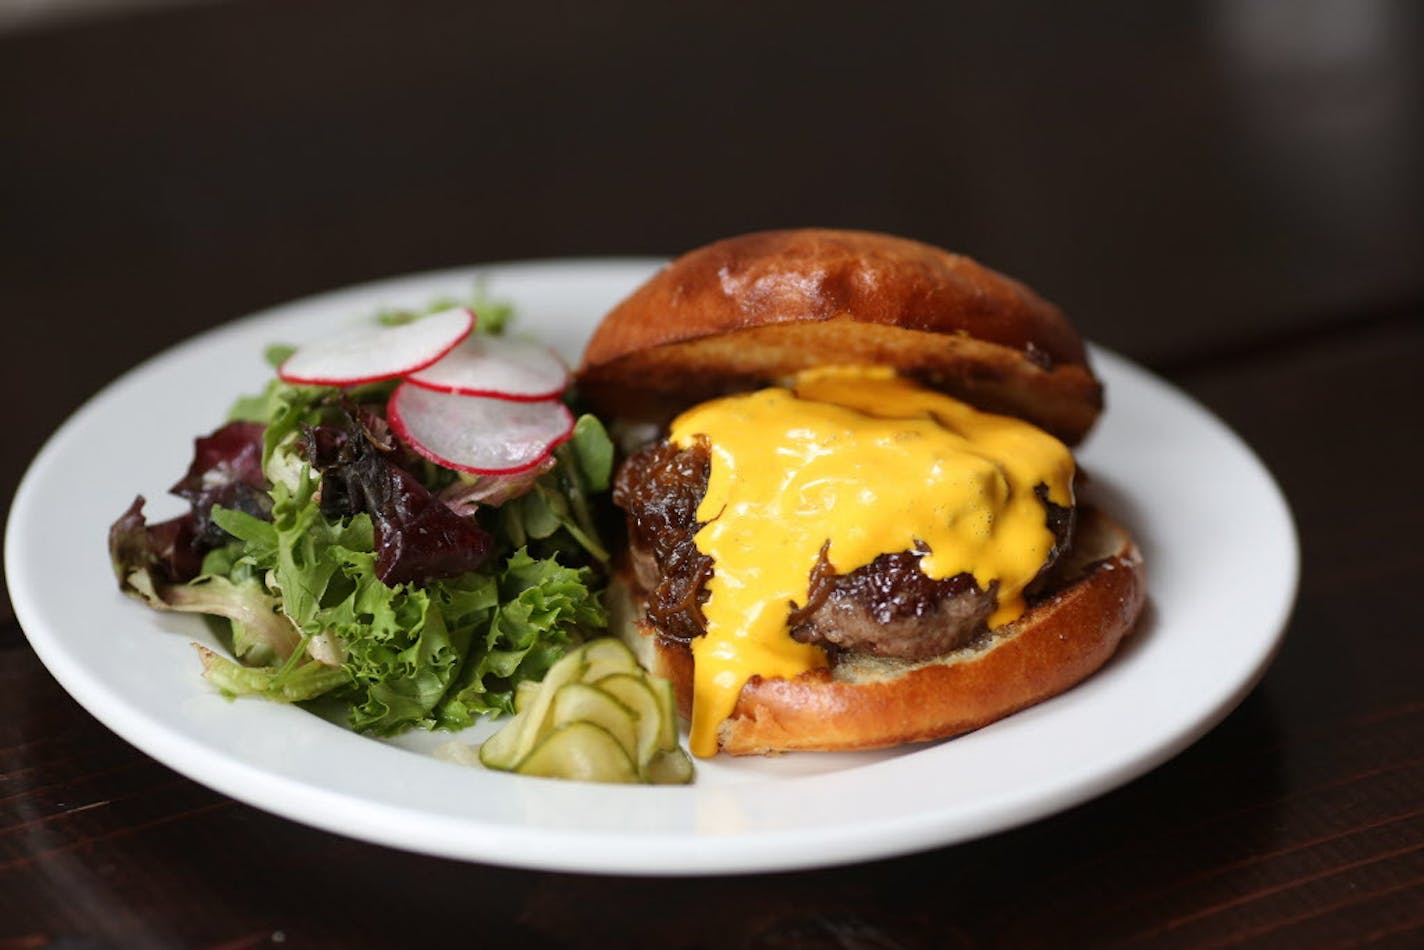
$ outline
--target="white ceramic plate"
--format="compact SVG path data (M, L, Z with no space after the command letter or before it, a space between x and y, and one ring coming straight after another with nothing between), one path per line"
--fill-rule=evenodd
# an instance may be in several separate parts
M1290 513L1268 472L1232 432L1181 393L1110 352L1094 352L1111 407L1079 455L1110 507L1136 533L1148 564L1150 604L1141 629L1102 672L1060 697L954 741L890 752L705 762L693 787L599 786L523 778L438 762L427 753L448 736L412 735L390 743L359 736L299 709L252 700L226 702L203 682L190 641L212 642L205 625L195 617L156 613L117 593L105 550L106 527L142 492L156 521L182 509L162 492L187 468L192 438L217 426L234 395L259 389L268 375L260 354L269 342L299 342L390 305L417 306L436 296L467 294L478 275L491 295L517 303L521 329L537 332L574 360L596 318L654 270L657 262L624 260L517 264L423 275L323 295L253 316L184 343L134 369L98 395L56 433L33 463L14 501L5 553L11 597L33 647L60 683L95 716L139 749L201 783L278 815L350 836L429 854L535 868L638 874L730 873L802 868L888 856L979 837L1068 808L1140 775L1183 749L1228 713L1260 677L1279 643L1295 593L1299 553ZM488 733L487 726L461 734L474 743Z

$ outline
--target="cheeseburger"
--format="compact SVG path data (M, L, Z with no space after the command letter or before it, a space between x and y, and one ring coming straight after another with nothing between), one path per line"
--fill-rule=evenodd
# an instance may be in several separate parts
M1079 502L1072 446L1082 439L1102 408L1101 386L1088 365L1083 343L1061 312L1024 286L961 256L906 239L862 232L795 230L750 234L702 247L672 262L608 314L590 340L579 371L579 390L596 410L659 435L627 456L616 476L613 499L626 515L629 541L621 576L628 603L627 636L652 670L673 680L696 755L872 748L959 735L1063 691L1100 668L1132 629L1144 600L1141 559L1130 537L1105 514Z

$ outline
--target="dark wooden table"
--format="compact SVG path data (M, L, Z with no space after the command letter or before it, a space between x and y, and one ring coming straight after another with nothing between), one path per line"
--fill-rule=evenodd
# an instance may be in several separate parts
M1284 486L1304 544L1301 595L1282 651L1263 682L1225 722L1173 761L1100 799L1038 823L967 844L851 867L763 876L648 880L530 872L423 858L312 830L231 801L156 764L87 715L51 679L0 601L0 945L21 947L467 944L908 947L1094 944L1418 945L1424 941L1424 645L1417 604L1424 565L1424 427L1424 15L1407 2L1290 4L938 5L887 12L872 4L585 4L329 3L219 3L59 24L0 36L0 407L0 497L7 500L44 436L109 379L173 342L259 307L356 280L485 260L594 254L665 254L754 227L816 223L894 231L966 251L1031 283L1069 310L1087 335L1152 367L1214 409L1254 446Z

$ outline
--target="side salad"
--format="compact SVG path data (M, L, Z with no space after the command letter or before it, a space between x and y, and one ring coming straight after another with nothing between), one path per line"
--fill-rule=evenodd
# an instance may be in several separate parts
M608 554L600 537L596 504L609 485L614 449L597 418L571 415L563 400L568 371L549 350L504 334L511 308L484 300L463 308L444 300L421 312L387 312L362 329L300 348L273 347L267 355L278 374L261 393L237 399L224 425L195 441L194 462L170 491L190 503L187 513L159 524L146 523L141 495L110 529L109 548L122 591L156 608L217 617L232 658L200 646L204 676L227 694L298 703L320 700L340 703L352 728L380 736L416 727L460 730L486 714L514 712L518 684L539 680L568 649L602 632L608 621L600 596L608 575Z

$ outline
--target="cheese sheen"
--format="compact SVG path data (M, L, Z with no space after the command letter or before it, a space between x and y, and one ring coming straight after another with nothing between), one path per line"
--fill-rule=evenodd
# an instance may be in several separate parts
M696 663L690 750L703 758L717 753L717 727L732 713L742 687L751 676L790 678L828 663L821 648L793 641L788 632L789 605L807 603L811 573L824 544L833 570L845 575L884 554L922 549L921 570L937 580L968 571L984 591L997 581L997 608L988 620L991 629L1016 619L1025 608L1022 594L1050 553L1054 540L1035 486L1043 484L1054 504L1071 507L1074 464L1070 451L1057 439L1021 420L987 413L898 377L889 368L833 367L802 372L791 385L717 399L684 412L672 425L670 441L685 449L701 436L710 444L709 486L696 515L702 526L693 541L715 564L703 610L708 631L691 644Z

